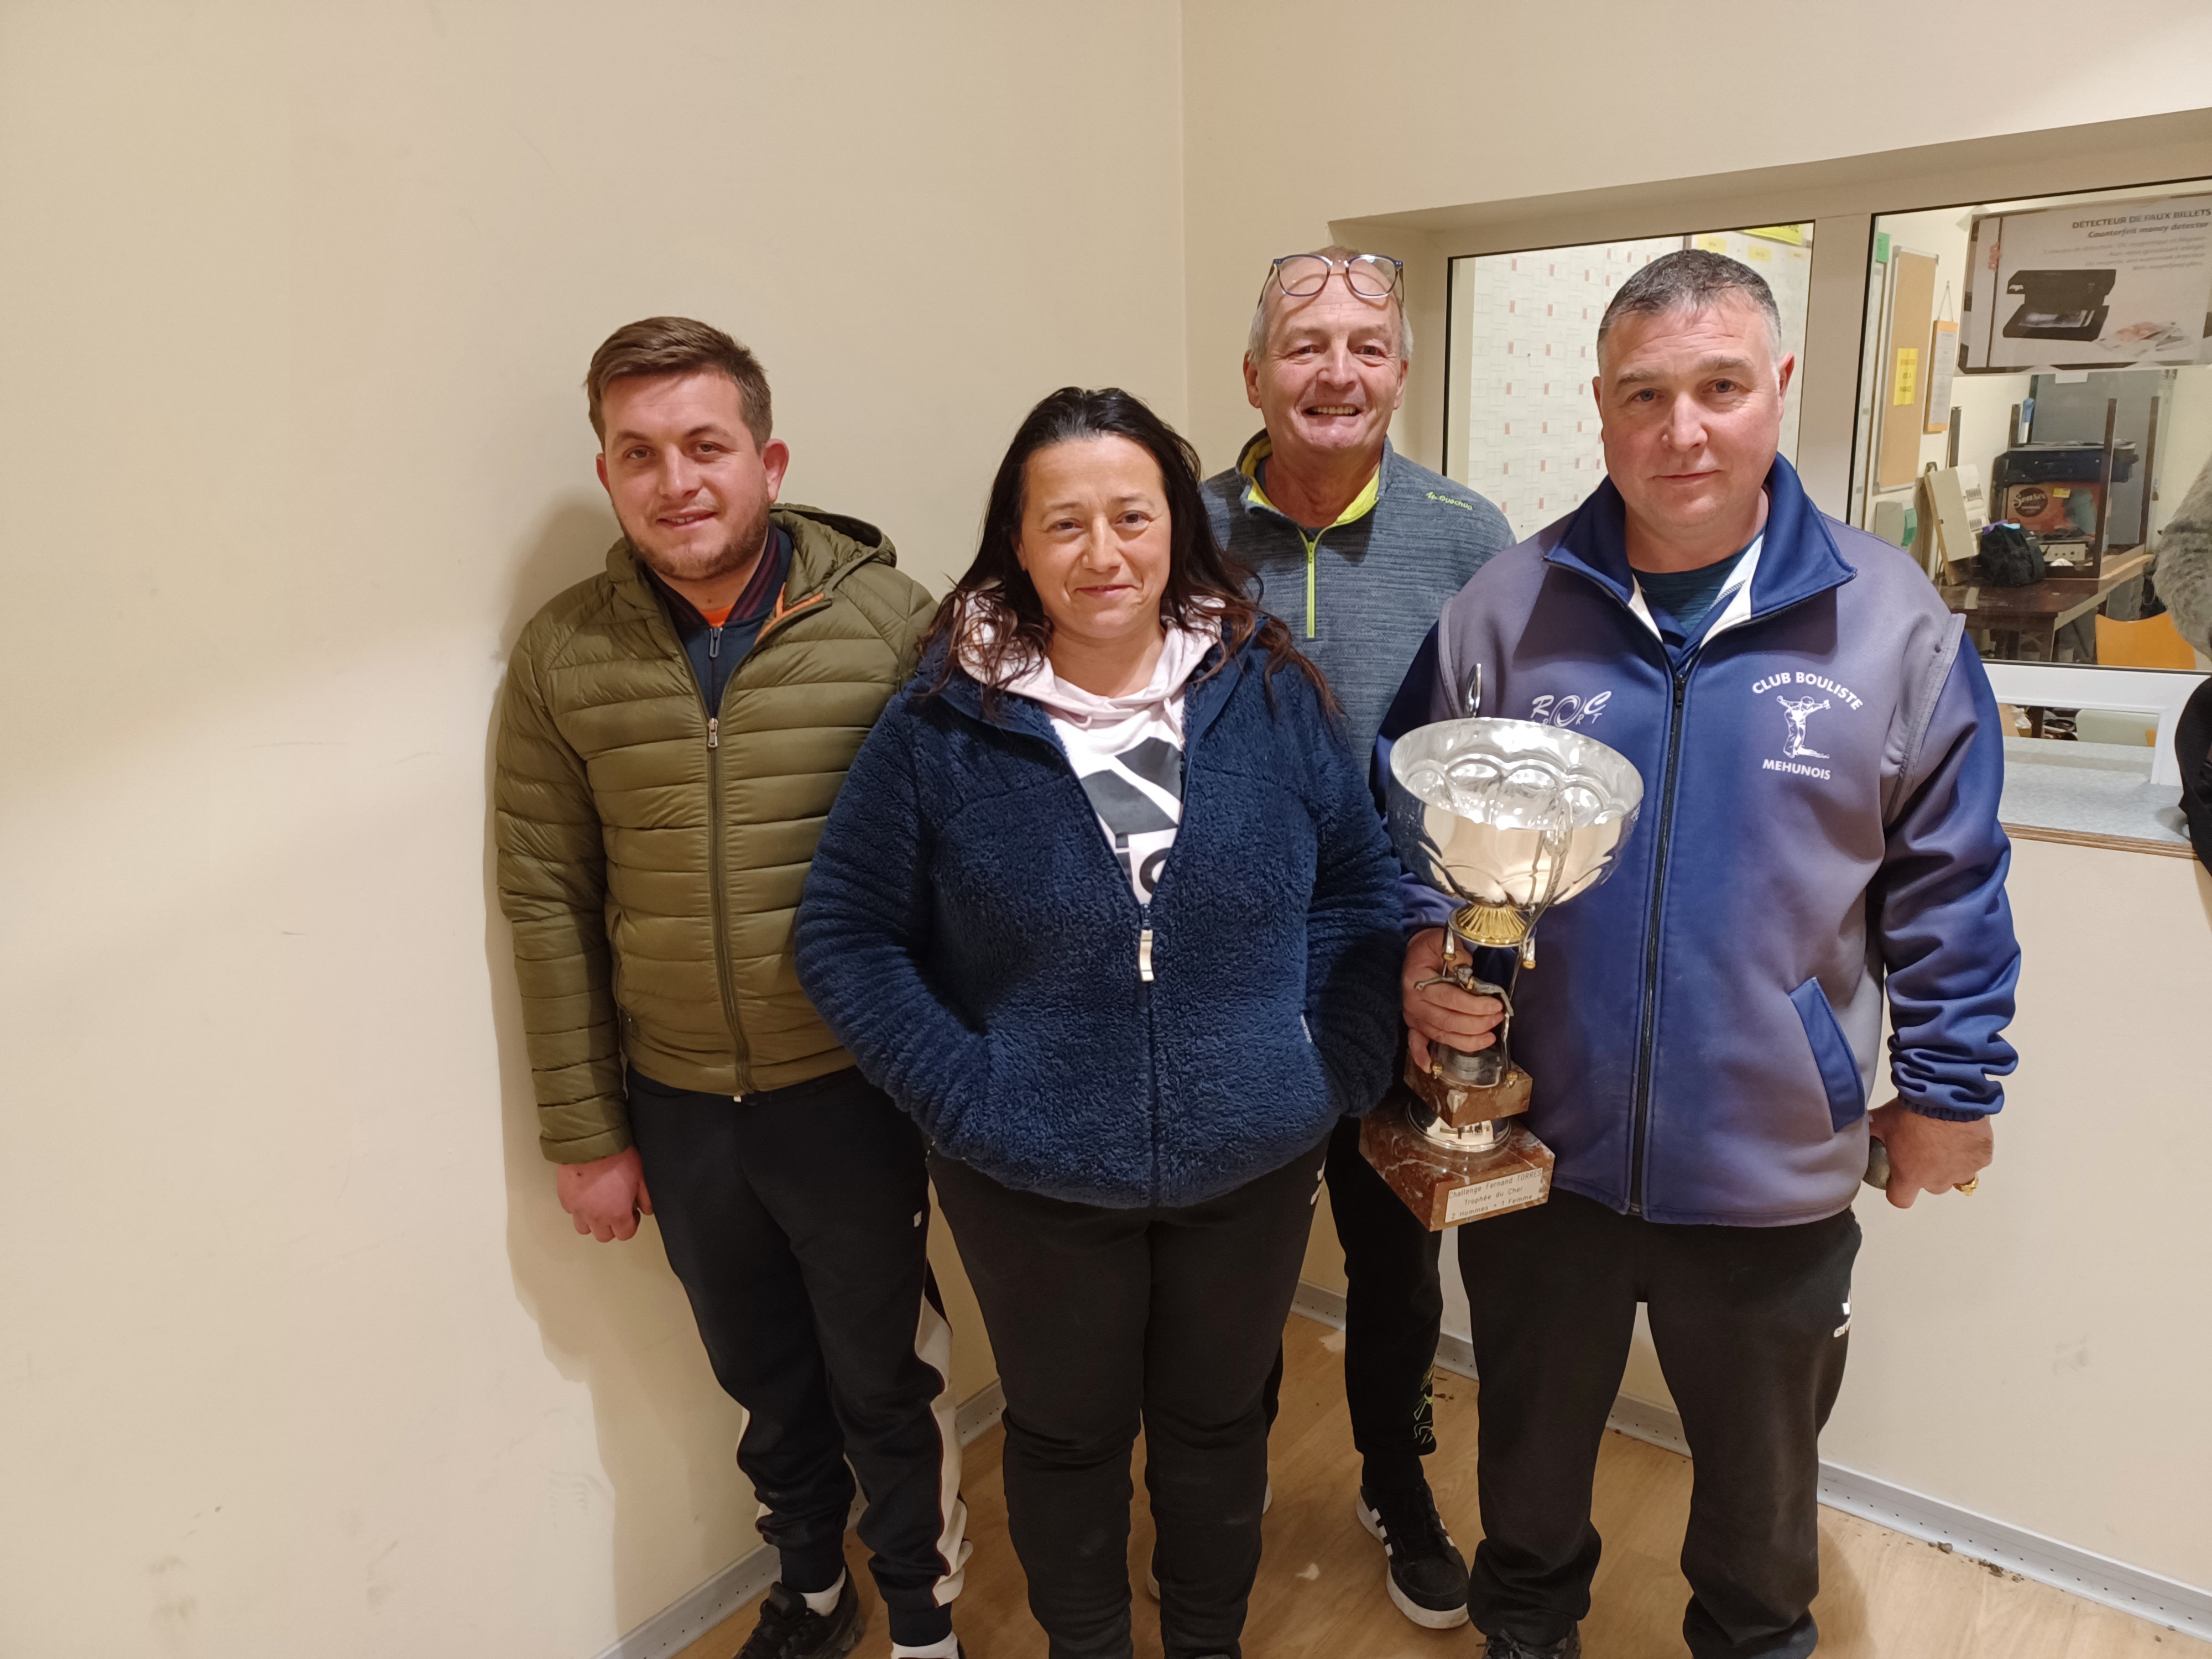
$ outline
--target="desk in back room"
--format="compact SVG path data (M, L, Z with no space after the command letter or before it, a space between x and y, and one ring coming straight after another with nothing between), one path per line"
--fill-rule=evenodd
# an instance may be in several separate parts
M2020 660L2053 660L2057 630L2100 607L2114 591L2149 571L2152 554L2139 550L2106 557L2100 577L2054 577L2022 586L2002 587L1982 585L1939 585L1938 591L1950 610L1963 616L1969 629L1990 631L1993 655ZM2008 648L1999 650L2000 635Z

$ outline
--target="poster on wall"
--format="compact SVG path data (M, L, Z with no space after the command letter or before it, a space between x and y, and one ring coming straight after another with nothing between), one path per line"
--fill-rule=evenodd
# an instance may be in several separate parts
M1959 367L1966 374L2212 362L2212 194L2134 198L1976 216L1972 219Z

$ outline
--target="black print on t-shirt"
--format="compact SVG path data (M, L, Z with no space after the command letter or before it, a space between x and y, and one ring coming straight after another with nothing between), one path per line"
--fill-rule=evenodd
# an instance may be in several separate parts
M1132 746L1079 780L1099 818L1112 836L1118 861L1133 874L1133 885L1141 900L1149 900L1178 823L1148 789L1178 803L1182 799L1182 751L1172 744L1152 737Z

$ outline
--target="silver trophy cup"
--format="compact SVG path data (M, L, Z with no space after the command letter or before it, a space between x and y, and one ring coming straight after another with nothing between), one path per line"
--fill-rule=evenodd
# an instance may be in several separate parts
M1492 1046L1472 1054L1436 1046L1425 1071L1407 1064L1411 1099L1383 1104L1363 1125L1362 1152L1431 1229L1542 1202L1548 1195L1553 1155L1516 1117L1528 1109L1531 1079L1510 1057L1513 986L1521 969L1535 966L1534 929L1550 906L1569 901L1608 877L1642 804L1643 781L1619 752L1571 730L1523 721L1474 717L1420 726L1394 744L1387 783L1389 832L1407 872L1460 903L1445 932L1443 969L1421 985L1445 982L1503 1001L1507 1012ZM1479 946L1512 951L1502 985L1477 976L1472 952ZM1469 706L1480 706L1479 680L1469 691Z

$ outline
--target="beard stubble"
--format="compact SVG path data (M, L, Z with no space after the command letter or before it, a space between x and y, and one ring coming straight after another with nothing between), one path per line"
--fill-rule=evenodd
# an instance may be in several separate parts
M634 550L650 569L665 580L695 583L714 580L744 568L764 553L769 521L769 505L764 503L748 526L742 527L710 557L690 568L690 562L672 559L666 552L653 546L617 514L617 519Z

